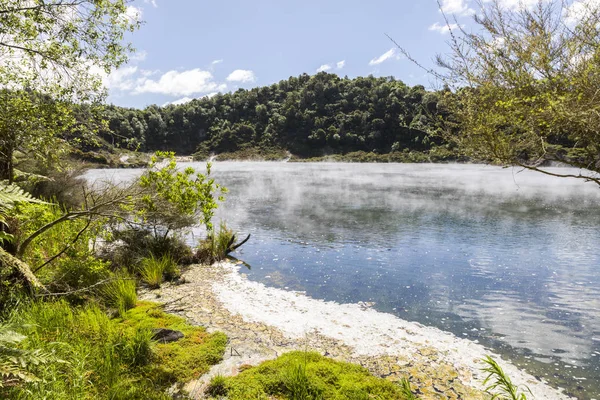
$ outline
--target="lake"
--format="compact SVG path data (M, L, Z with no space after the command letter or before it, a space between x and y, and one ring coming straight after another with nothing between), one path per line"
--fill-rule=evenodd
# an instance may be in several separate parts
M597 237L600 227L600 189L594 184L575 179L556 178L520 169L474 165L214 162L213 175L229 189L226 202L219 209L215 222L223 219L242 236L251 232L252 238L233 255L247 263L248 278L274 287L304 292L311 297L343 303L372 302L375 309L439 328L485 345L528 371L582 399L600 398L600 248ZM98 170L87 173L88 179L105 178L127 179L140 171L130 170ZM190 241L202 235L196 230ZM204 164L190 164L203 170Z

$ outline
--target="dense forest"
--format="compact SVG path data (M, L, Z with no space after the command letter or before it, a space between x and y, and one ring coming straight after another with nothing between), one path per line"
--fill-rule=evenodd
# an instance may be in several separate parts
M114 146L141 151L170 150L182 155L196 154L200 159L212 154L243 152L250 149L264 153L278 151L304 158L361 151L380 154L395 152L426 152L441 144L441 140L432 135L435 129L435 120L445 116L438 104L439 93L428 91L422 86L410 87L392 77L359 77L352 79L322 72L312 76L305 74L287 79L273 85L197 99L181 105L150 106L142 110L108 105L104 112L108 125L99 132L101 137Z

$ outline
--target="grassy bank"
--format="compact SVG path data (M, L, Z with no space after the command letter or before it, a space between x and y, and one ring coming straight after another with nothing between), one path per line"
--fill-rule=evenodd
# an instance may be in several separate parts
M410 399L414 398L407 387L393 383L384 379L374 377L363 367L353 364L335 361L313 352L305 352L295 351L283 355L274 360L264 362L256 367L250 367L234 377L227 377L217 376L212 379L207 391L211 398L221 398L225 395L228 400L261 399L282 398L280 399L334 399L338 400L349 399L359 400L376 399Z
M10 321L14 334L26 336L20 343L19 349L29 355L24 357L23 370L28 376L25 382L4 381L4 386L0 388L0 397L14 399L168 399L167 389L174 385L178 386L207 372L210 367L222 359L227 338L221 333L208 334L204 328L188 325L182 318L163 313L158 304L142 302L121 317L111 318L96 305L90 304L80 307L74 307L64 301L34 303L21 307ZM160 343L151 339L155 328L165 328L179 330L184 334L184 339L171 343Z

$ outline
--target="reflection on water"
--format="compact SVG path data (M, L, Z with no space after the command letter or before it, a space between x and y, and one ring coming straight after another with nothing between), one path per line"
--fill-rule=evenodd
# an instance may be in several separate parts
M237 163L215 163L213 169L216 178L231 190L217 216L242 233L252 233L252 239L235 254L250 265L249 277L272 286L304 291L312 297L341 302L374 301L377 309L429 325L433 325L479 342L508 357L534 374L566 388L580 398L600 398L600 247L596 245L600 221L600 191L594 184L508 169L481 166L451 165ZM107 171L93 171L89 176L102 176Z

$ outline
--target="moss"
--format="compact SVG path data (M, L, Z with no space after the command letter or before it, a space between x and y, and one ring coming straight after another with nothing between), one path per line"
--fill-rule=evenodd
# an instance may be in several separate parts
M142 301L134 308L124 313L122 318L111 318L97 306L74 307L65 301L32 303L22 307L12 321L26 337L22 344L24 349L38 351L43 355L47 355L49 362L26 366L39 380L12 387L0 387L0 398L95 399L124 399L165 400L169 398L165 390L175 383L182 384L206 372L214 364L221 360L227 340L222 333L208 334L203 328L191 326L182 318L164 313L157 304ZM151 329L161 327L179 330L186 336L178 342L162 344L151 341Z
M223 333L218 332L210 334L203 328L189 325L183 318L163 312L157 304L149 302L139 302L136 308L129 310L124 316L122 324L134 328L164 328L178 330L184 334L184 338L175 342L155 345L153 363L148 367L147 376L163 384L188 381L197 378L208 371L211 366L221 361L225 350L227 338Z
M242 399L268 399L272 398L303 399L404 399L400 386L384 379L374 377L364 368L358 365L336 361L322 356L318 353L297 351L284 354L275 360L267 361L256 367L246 369L236 376L225 379L224 386L229 400Z

